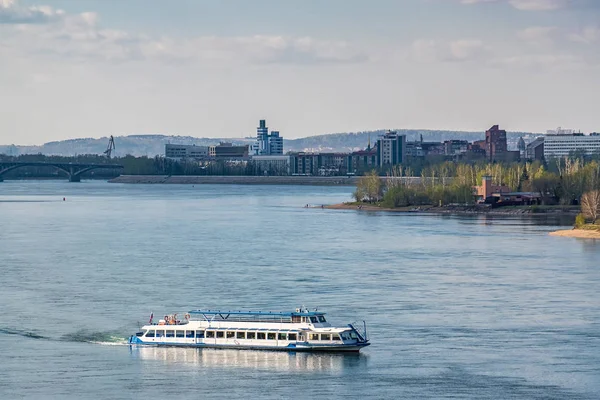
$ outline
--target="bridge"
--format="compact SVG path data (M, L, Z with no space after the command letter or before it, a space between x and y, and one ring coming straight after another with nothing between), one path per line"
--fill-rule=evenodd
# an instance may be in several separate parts
M123 165L111 164L94 164L72 163L35 162L0 162L0 182L2 182L4 174L15 169L25 167L52 167L63 172L67 175L70 182L80 182L82 174L95 169L123 169Z

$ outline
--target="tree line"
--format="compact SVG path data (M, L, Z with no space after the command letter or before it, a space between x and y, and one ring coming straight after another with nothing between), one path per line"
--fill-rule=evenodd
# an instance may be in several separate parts
M538 161L534 162L505 164L499 163L481 163L473 164L446 162L428 166L422 169L420 175L416 175L409 167L396 166L392 168L383 176L376 171L372 171L359 179L354 196L357 201L377 202L386 207L395 207L425 205L444 205L452 203L475 204L474 186L480 185L483 176L491 176L493 185L504 185L514 192L533 192L539 194L542 204L549 205L578 205L590 196L585 194L600 190L600 164L595 160L586 162L580 158L564 158L552 160L545 164Z

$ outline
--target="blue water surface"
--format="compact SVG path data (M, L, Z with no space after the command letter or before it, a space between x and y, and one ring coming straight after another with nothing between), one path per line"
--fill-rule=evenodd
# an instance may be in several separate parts
M304 207L350 200L352 187L199 185L125 185L88 181L78 184L56 181L7 181L0 184L0 399L79 399L218 398L340 398L501 399L599 399L600 395L600 242L548 236L561 222L543 217L525 218L453 216L334 210ZM158 315L198 308L289 310L302 305L327 311L331 321L341 325L364 318L373 344L358 355L312 354L167 348L131 348L122 342L153 314Z

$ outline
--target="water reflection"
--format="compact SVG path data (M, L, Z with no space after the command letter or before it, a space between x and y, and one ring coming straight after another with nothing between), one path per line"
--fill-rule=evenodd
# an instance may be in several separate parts
M259 370L275 370L281 372L320 372L325 371L340 372L347 368L366 367L368 357L363 354L296 353L272 351L235 350L217 349L205 349L170 347L139 347L131 346L130 351L133 358L145 360L159 361L169 365L188 365L196 367L217 368L241 368Z

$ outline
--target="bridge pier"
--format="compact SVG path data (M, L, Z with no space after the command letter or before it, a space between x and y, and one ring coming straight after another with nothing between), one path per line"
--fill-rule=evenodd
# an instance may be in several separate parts
M69 182L81 182L81 177L78 173L77 175L69 175Z

